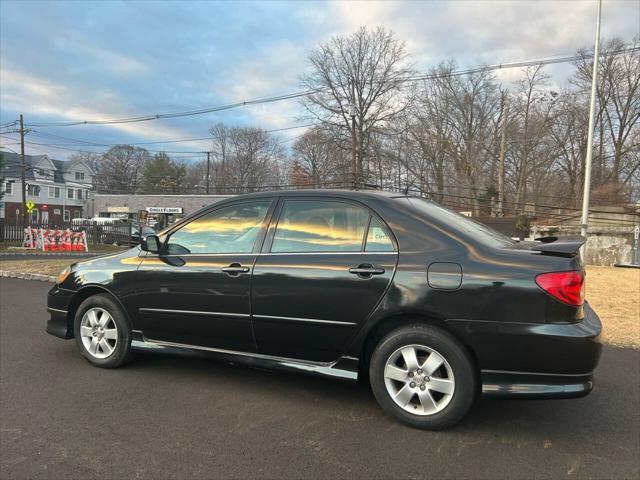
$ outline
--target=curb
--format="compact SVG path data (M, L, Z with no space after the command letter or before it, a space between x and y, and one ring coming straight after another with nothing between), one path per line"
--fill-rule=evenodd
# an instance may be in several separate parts
M44 257L52 257L56 256L73 257L80 257L95 256L100 254L91 252L51 252L47 253L45 252L41 253L25 252L0 252L0 256L21 256Z
M30 273L16 272L10 271L0 270L0 277L5 278L14 278L28 280L35 280L48 282L55 283L57 277L47 275Z

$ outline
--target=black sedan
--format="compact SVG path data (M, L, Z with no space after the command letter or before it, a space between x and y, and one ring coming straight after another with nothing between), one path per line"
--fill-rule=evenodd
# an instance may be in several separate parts
M294 191L242 195L207 207L127 251L79 262L62 272L48 296L48 333L67 339L74 338L84 358L98 367L115 368L130 360L133 347L201 352L254 366L280 368L356 380L368 380L382 410L411 426L430 429L447 428L462 418L478 395L521 398L567 398L588 395L601 351L599 318L584 300L584 272L577 253L584 238L546 238L533 242L517 242L425 199L398 195L353 191Z

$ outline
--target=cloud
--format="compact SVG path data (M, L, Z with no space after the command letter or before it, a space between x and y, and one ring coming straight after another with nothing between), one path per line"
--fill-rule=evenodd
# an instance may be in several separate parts
M150 72L147 65L141 61L130 56L117 53L108 50L97 46L81 42L69 42L65 40L57 43L64 49L72 49L81 57L83 57L84 61L93 63L95 67L108 68L111 74L122 76L127 76L144 75Z
M275 42L261 46L259 54L250 59L240 61L230 69L225 95L231 103L253 99L267 97L304 89L298 80L301 73L301 67L305 62L308 51L304 46L290 42ZM298 100L290 100L246 107L242 110L244 114L253 118L254 122L266 129L285 128L296 124L300 111Z
M30 102L29 113L31 115L57 118L57 121L96 120L105 120L134 114L127 112L125 100L110 92L92 91L92 103L98 105L98 107L81 103L77 100L89 96L87 91L83 96L77 89L53 83L45 78L39 78L23 72L1 69L0 74L2 81L2 98L3 108L18 110L24 107L24 99L28 98ZM159 140L173 140L194 136L186 131L169 127L158 122L141 122L106 125L100 127L108 130L120 132L135 138ZM181 144L181 148L202 148L203 142L186 142ZM27 124L31 121L36 122L27 117Z
M422 68L450 57L455 57L460 64L496 63L574 53L578 48L592 45L595 28L596 2L590 0L566 2L536 0L511 2L497 1L365 2L331 3L335 19L346 29L354 29L361 25L375 26L380 25L395 31L400 39L406 41L407 49ZM628 40L639 34L640 2L608 0L603 5L602 37L619 36Z
M453 57L461 67L570 54L580 47L589 47L593 41L596 2L589 0L568 2L551 1L307 2L117 2L0 2L1 73L0 117L4 123L24 112L29 121L77 120L117 117L200 108L301 90L300 77L308 67L306 59L311 49L337 34L347 34L362 26L383 26L396 32L420 71ZM206 136L209 126L217 121L273 129L295 125L304 113L296 99L181 119L69 129L59 134L106 143L165 140ZM640 2L608 0L603 5L602 37L619 36L627 41L639 34ZM570 72L568 65L547 67L554 84L561 84ZM520 69L497 72L498 79L511 82L521 77ZM173 144L176 150L198 150L206 148L207 142ZM282 136L296 136L302 131L292 130Z

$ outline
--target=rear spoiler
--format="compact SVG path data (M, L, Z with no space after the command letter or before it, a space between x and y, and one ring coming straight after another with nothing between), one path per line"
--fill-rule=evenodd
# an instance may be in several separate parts
M581 236L567 236L563 237L549 236L534 239L537 241L542 243L531 246L531 250L554 255L569 256L573 256L577 254L581 246L586 242L586 238Z

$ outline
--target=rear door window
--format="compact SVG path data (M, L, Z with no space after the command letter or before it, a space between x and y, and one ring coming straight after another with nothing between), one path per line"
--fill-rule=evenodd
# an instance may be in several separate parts
M337 201L293 200L286 200L279 219L270 252L283 253L314 252L362 252L365 232L369 221L369 213L367 209L350 203Z
M395 251L394 244L388 231L377 217L372 217L369 227L365 249L366 252L386 252Z

